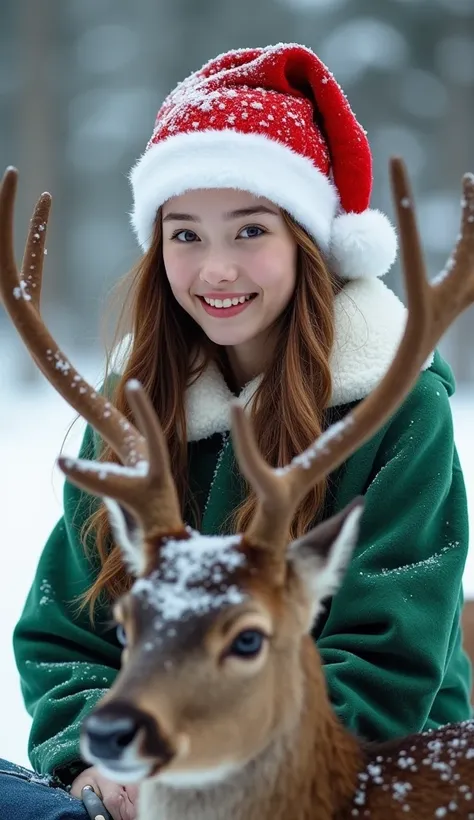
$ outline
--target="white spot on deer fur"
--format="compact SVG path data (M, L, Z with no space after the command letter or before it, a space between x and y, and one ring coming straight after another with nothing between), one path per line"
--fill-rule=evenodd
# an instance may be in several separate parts
M431 787L435 789L437 775L441 795L446 794L446 805L438 807L432 815L436 817L444 817L450 812L460 811L460 801L473 800L472 786L462 782L462 772L455 771L458 764L474 756L474 720L470 719L460 723L442 727L434 732L426 731L417 736L415 745L410 746L410 755L403 749L399 751L397 756L384 758L381 754L376 757L376 763L369 761L364 772L359 773L359 786L353 801L354 805L365 805L367 791L375 786L391 793L393 800L401 804L402 811L407 812L412 810L411 800L420 796L420 790L424 781L398 780L397 769L404 769L415 773L421 765L430 768L432 772Z
M362 787L356 791L356 793L354 799L354 803L357 805L361 806L365 805L366 797L365 793Z
M413 767L415 764L415 759L411 757L401 757L398 761L398 766L403 769L407 769Z
M196 790L201 791L203 788L215 786L229 779L236 770L237 765L229 761L211 769L202 769L190 770L183 772L176 772L165 769L160 775L159 782L165 786L173 789L186 790ZM194 816L191 812L191 817Z
M190 529L191 538L181 540L169 538L162 547L160 566L149 577L136 580L131 593L140 597L153 607L159 616L158 624L178 620L189 615L203 614L226 605L237 605L245 600L244 593L234 584L225 584L226 576L245 563L245 558L238 548L241 542L241 535L225 536L204 536Z
M394 798L398 801L404 801L407 796L407 793L412 789L412 785L407 782L399 782L395 781L392 785L393 793Z

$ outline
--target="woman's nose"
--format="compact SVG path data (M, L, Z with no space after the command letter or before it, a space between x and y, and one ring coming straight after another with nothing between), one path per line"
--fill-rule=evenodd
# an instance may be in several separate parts
M211 285L217 285L226 282L232 282L236 281L238 274L237 266L228 260L218 258L214 256L207 259L202 266L199 276L200 280Z

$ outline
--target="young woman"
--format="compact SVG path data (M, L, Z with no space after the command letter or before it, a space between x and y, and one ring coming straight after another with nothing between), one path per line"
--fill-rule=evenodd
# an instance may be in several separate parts
M405 308L380 279L396 257L396 235L384 215L370 210L371 156L366 137L332 75L310 50L294 44L224 53L179 85L160 108L151 140L131 174L134 202L132 221L144 255L128 278L130 331L104 387L122 412L130 417L123 387L129 378L139 378L152 398L169 444L173 471L187 522L207 533L241 531L251 515L255 500L237 470L229 433L229 404L236 394L246 400L262 452L273 466L284 465L375 387L391 363L405 323ZM328 689L336 712L350 729L368 739L386 739L469 717L470 667L461 645L462 576L468 545L466 497L453 437L449 398L455 386L448 366L436 352L425 364L415 388L387 425L328 479L313 488L294 516L292 537L339 510L358 493L366 496L360 541L342 588L328 604L313 632L325 665ZM94 786L115 819L136 816L136 790L112 784L80 760L80 723L116 678L122 648L109 620L111 603L131 583L112 540L104 507L66 482L63 515L45 547L14 640L25 703L33 718L29 752L35 770L56 779L59 789L47 788L30 775L5 763L0 783L12 819L37 818L85 817L79 797L85 783ZM82 448L83 457L116 458L88 428Z

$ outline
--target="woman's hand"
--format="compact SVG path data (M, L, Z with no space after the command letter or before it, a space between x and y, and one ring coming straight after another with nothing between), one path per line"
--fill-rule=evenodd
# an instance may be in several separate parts
M138 812L138 787L133 785L126 786L122 786L108 779L99 773L95 767L90 767L82 772L73 782L71 789L71 795L80 799L82 790L87 785L91 786L102 801L114 820L136 820Z

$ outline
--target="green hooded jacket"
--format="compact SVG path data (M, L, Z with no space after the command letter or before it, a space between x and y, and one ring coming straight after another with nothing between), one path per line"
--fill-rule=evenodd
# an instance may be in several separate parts
M460 620L462 605L462 579L468 547L467 503L462 473L454 444L449 398L455 385L450 369L437 352L426 364L412 392L385 426L331 476L323 518L341 510L355 495L366 495L359 541L344 580L313 629L323 662L330 696L336 712L347 727L366 739L383 740L470 717L471 666L462 648ZM84 767L79 750L80 723L110 687L120 666L121 651L106 605L99 606L94 630L85 611L78 613L77 598L92 585L97 573L97 562L88 557L80 540L81 528L96 501L67 482L64 488L64 513L43 550L32 587L14 634L14 647L26 707L33 718L29 746L30 761L37 772L57 774L66 784ZM358 280L346 286L335 302L336 344L332 360L333 394L327 413L329 423L341 417L377 384L391 360L403 329L405 310L397 298L379 281ZM231 394L219 373L211 367L187 392L188 446L191 484L202 513L202 532L217 534L240 497L241 483L228 431ZM96 439L88 427L81 449L81 457L93 457ZM251 400L259 378L242 390L242 398Z

